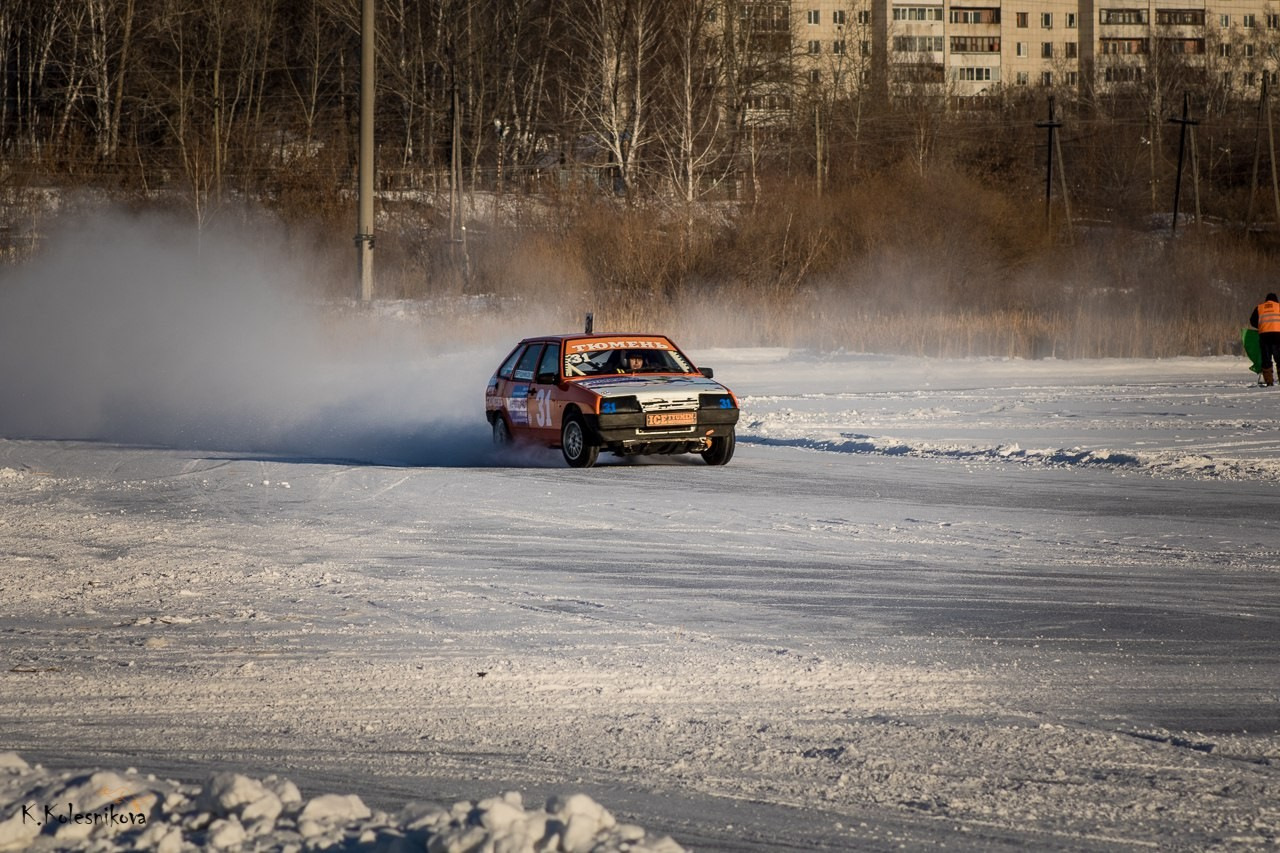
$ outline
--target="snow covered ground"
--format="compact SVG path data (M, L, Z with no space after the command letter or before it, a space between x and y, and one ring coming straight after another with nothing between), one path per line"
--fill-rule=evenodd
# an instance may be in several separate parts
M111 217L51 237L44 257L0 281L0 848L15 849L688 850L947 849L1261 849L1280 842L1280 389L1258 389L1239 358L1094 361L933 360L751 349L694 352L743 398L738 455L724 468L678 457L568 470L554 450L494 454L481 410L486 377L520 334L565 329L518 304L434 324L385 310L338 317L291 298L279 278L298 266L201 233L194 258L167 222Z
M536 838L577 850L1048 849L1257 849L1280 839L1280 390L1256 388L1238 360L955 362L765 350L696 351L744 400L738 456L723 470L680 457L570 471L552 450L494 456L480 409L483 380L506 348L499 344L401 367L381 393L338 381L321 411L257 401L206 435L210 408L163 406L170 388L58 436L56 421L12 414L25 399L9 384L0 440L0 750L0 839L17 848L272 849L338 843L348 848L531 849ZM34 824L22 815L69 807L85 812L147 813L149 826Z

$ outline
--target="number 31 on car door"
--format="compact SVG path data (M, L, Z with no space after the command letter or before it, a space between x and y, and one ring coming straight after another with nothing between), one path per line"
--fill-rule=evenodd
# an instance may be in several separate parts
M533 418L536 428L543 429L550 429L554 426L551 413L551 405L552 387L540 387L537 391L534 417Z

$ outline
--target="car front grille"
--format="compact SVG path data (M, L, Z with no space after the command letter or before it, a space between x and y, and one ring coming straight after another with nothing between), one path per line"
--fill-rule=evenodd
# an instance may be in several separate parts
M696 395L687 397L652 399L641 400L642 409L646 412L653 412L698 409L698 399Z

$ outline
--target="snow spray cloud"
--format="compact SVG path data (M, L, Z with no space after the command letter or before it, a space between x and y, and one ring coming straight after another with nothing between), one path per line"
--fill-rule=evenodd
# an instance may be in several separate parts
M224 233L183 231L167 219L116 214L65 225L50 236L41 258L0 278L0 437L87 440L385 464L492 465L480 400L483 384L501 352L432 352L405 329L338 318L300 297L300 274L278 252L245 249L246 241Z

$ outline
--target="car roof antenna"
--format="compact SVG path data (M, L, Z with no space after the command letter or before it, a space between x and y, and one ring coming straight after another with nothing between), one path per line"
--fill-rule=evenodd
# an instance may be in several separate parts
M585 315L585 325L584 334L592 334L593 330L594 320L593 313L589 312Z

